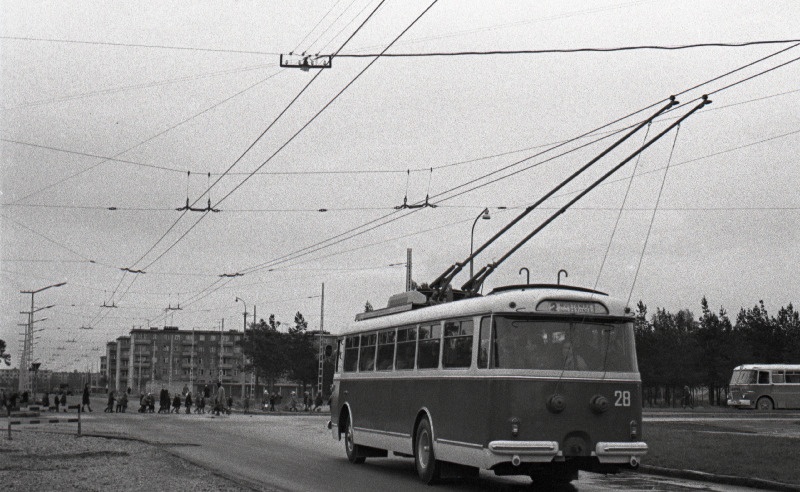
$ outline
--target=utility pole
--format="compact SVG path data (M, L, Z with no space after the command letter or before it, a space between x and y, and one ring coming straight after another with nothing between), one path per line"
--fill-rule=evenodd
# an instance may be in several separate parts
M324 361L323 341L324 325L324 300L325 284L322 282L321 297L320 316L319 339L319 344L318 378L317 391L318 393L322 393Z
M190 356L190 391L194 392L194 353L195 347L194 349L195 339L195 330L193 326L192 331L192 340Z
M170 342L169 355L168 372L169 370L168 379L168 387L171 391L172 376L173 366L173 345L174 335L170 332Z
M407 247L406 277L406 292L411 291L412 289L412 249Z
M256 388L256 372L254 367L251 373L251 398L254 398L254 396ZM254 327L257 323L256 310L256 306L254 304L253 309L253 321Z
M154 337L153 342L151 361L151 382L152 390L155 390L155 387L153 386L154 382L155 369L156 357L156 341Z
M220 339L219 352L218 375L218 380L222 383L222 370L223 372L222 365L224 360L223 355L223 351L224 321L224 317L221 321L220 330Z

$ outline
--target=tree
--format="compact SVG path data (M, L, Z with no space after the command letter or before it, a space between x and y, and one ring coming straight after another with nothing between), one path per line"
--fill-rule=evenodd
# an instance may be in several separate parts
M11 356L10 354L6 353L6 342L2 339L0 339L0 360L3 360L7 366L10 366L10 362Z
M275 320L275 315L270 315L268 323L262 319L259 323L251 325L252 329L248 331L247 336L241 343L243 352L251 362L248 368L255 370L258 376L269 382L270 387L274 386L274 381L285 374L289 365L288 342L287 335L278 331L279 322Z
M720 390L727 387L730 377L730 371L732 367L732 358L735 357L736 345L733 341L732 325L723 307L718 315L710 311L707 300L704 296L701 301L702 315L699 321L699 325L695 335L700 349L700 363L703 382L708 389L710 404L722 405Z
M364 312L372 312L374 309L370 301L367 301L364 308Z
M307 332L307 323L301 313L297 312L295 316L295 325L289 329L287 349L288 353L288 374L289 378L300 383L305 391L308 384L314 381L317 376L318 367L317 352L314 346L313 339L315 337Z

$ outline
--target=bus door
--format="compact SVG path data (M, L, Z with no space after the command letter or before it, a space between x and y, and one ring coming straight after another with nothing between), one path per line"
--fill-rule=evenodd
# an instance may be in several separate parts
M771 377L771 381L773 385L771 394L776 408L786 408L790 397L787 386L785 383L785 371L783 370L773 369Z
M787 408L791 408L800 409L800 369L787 369L785 375L785 386L787 394Z

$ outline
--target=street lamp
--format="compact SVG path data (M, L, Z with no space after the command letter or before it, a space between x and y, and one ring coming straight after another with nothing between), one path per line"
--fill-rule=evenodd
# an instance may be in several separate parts
M33 358L32 348L33 340L33 326L34 322L33 317L34 313L38 311L35 307L34 302L34 298L35 294L48 289L66 285L66 282L54 284L32 291L20 291L21 294L31 294L31 307L28 313L28 325L26 329L23 345L23 350L20 365L19 391L22 392L29 389L29 380L27 372L23 369L27 368L30 362ZM46 306L48 308L53 306Z
M473 261L472 257L473 253L474 233L474 230L478 220L481 219L487 220L491 219L490 213L488 208L484 208L484 210L478 215L473 223L472 227L470 245L470 278L474 277L473 276Z

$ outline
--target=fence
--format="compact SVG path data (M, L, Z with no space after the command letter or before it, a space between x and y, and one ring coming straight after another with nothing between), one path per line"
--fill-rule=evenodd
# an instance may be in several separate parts
M77 435L81 437L81 405L71 405L66 408L71 410L75 409L78 413L78 418L68 418L64 419L58 418L44 418L32 417L28 418L22 417L18 420L11 420L15 417L12 417L10 407L8 413L8 440L12 440L12 425L28 425L49 424L66 422L67 423L77 423ZM38 411L39 407L29 407L28 411Z

